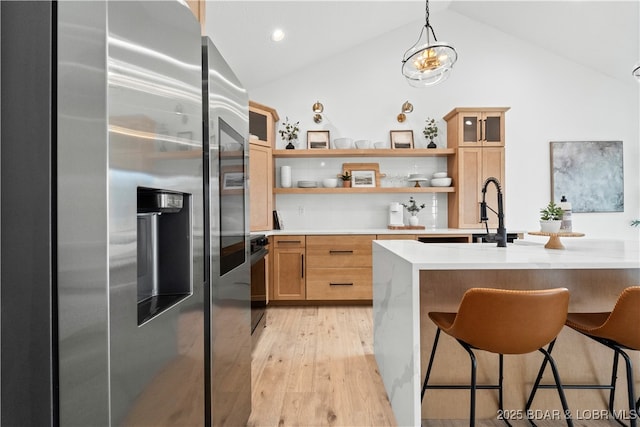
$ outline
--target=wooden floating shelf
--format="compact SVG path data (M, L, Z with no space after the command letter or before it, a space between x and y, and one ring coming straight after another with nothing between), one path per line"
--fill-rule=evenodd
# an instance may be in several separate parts
M364 188L341 188L335 187L337 188L273 188L273 194L343 194L366 193L451 193L455 192L455 187L449 187L386 187Z
M435 149L297 149L291 150L281 149L272 151L273 158L311 158L334 157L407 157L418 156L423 157L436 156L450 156L455 154L455 148L437 148Z

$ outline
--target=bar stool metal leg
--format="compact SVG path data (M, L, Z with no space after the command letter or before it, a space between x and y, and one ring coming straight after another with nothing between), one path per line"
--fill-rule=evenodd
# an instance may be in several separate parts
M470 357L471 365L471 373L470 396L470 427L475 427L475 419L476 397L477 380L476 376L477 370L477 361L475 355L468 344L460 340L458 341L465 349L468 353Z
M549 353L544 349L542 348L538 350L545 355L545 359L549 361L552 371L557 387L566 420L569 427L573 427L573 422L571 416L563 389L559 374L555 363L553 359Z
M629 411L630 427L637 427L637 420L638 416L637 411L637 405L635 401L634 387L633 378L633 374L631 361L627 353L623 351L616 347L616 354L621 354L625 361L626 367L628 395L629 408L630 412ZM616 419L620 424L624 425L624 423L616 418Z
M432 367L437 346L441 330L442 329L438 328L437 329L430 357L426 374L421 393L421 402L424 398L424 395L427 388L427 384L429 379Z
M560 378L555 362L551 356L551 352L555 343L554 339L549 345L547 349L540 348L539 351L545 356L531 392L525 407L525 413L528 413L530 409L537 390L540 386L540 382L547 364L549 362L553 374L557 389L561 402L564 416L568 426L572 427L573 423ZM535 426L534 421L529 420L530 423Z

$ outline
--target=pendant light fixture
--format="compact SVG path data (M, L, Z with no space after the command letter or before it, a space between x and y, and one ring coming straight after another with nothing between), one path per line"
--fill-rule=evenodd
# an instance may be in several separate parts
M443 42L438 42L434 31L429 21L429 0L426 0L425 23L415 44L408 49L403 56L402 65L402 73L405 77L410 85L414 87L425 87L439 83L447 79L453 66L457 60L457 51L450 45ZM423 34L426 34L426 42L423 41ZM433 37L433 43L430 39L430 32Z

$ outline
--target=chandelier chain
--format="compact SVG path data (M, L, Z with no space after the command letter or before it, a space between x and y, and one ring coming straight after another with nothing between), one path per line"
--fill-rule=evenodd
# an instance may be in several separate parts
M427 43L429 43L429 30L430 30L433 37L435 42L437 42L437 38L435 34L435 32L429 21L430 13L429 4L429 0L426 0L425 13L425 27L423 27L427 29Z

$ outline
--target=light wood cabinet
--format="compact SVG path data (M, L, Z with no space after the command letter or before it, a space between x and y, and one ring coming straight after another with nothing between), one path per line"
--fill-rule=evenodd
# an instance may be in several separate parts
M455 108L443 118L447 123L448 146L453 147L449 142L454 142L456 147L472 147L505 146L505 112L510 108L504 107L494 107L490 108Z
M495 177L501 184L504 199L505 191L505 161L504 114L509 108L499 108L477 109L457 108L445 116L447 123L447 137L448 147L457 147L457 154L448 159L448 171L452 179L457 192L448 195L448 225L452 228L483 228L484 224L480 222L480 204L482 200L482 188L486 178ZM497 191L494 186L490 185L487 190L486 199L489 207L497 211ZM489 212L488 226L494 228L498 225L497 215ZM489 131L484 128L490 126ZM472 126L472 130L466 128Z
M307 278L306 282L307 300L372 300L372 241L377 237L373 235L334 235L332 236L307 236L306 248L307 260Z
M306 300L305 283L305 236L295 235L290 236L274 236L272 245L273 251L273 282L271 300Z
M268 147L272 149L275 147L275 126L279 119L279 117L275 109L249 100L249 120L250 138L250 142Z
M273 162L270 149L266 146L250 143L249 177L250 207L250 227L251 231L258 231L271 230L273 227L273 217L272 213L274 204L273 199Z
M377 235L377 240L417 240L417 235L413 234L380 234L382 235Z
M274 192L274 172L272 150L275 140L275 124L278 119L277 112L272 108L250 101L249 108L249 120L250 134L254 136L250 138L249 163L250 231L260 231L271 230L273 226Z

